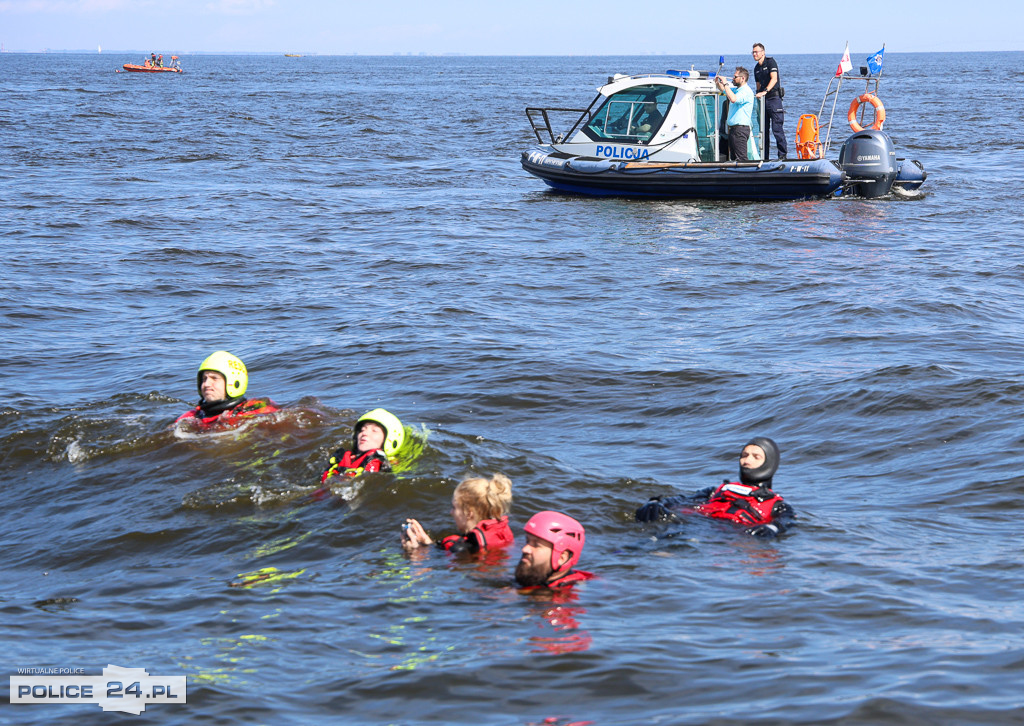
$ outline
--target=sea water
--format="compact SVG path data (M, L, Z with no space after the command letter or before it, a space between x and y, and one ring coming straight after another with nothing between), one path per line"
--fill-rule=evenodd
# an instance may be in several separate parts
M187 677L187 703L149 705L145 717L176 723L640 723L997 724L1024 720L1022 397L1024 393L1024 292L1019 193L1024 177L1022 54L886 54L881 93L897 154L920 160L929 174L921 198L770 203L603 199L558 195L520 169L519 154L535 145L525 106L586 107L610 74L717 67L717 57L314 57L183 55L184 75L115 74L130 55L0 55L0 237L3 241L0 448L4 669L125 667ZM450 494L461 477L498 471L514 481L513 528L542 508L569 512L588 528L581 567L598 575L561 600L524 595L510 584L518 548L480 563L400 550L400 522L415 515L436 535L451 533ZM714 521L638 526L632 512L651 496L696 489L736 477L738 451L752 435L771 435L783 450L775 487L798 512L798 526L780 540L756 540ZM249 395L272 397L286 412L266 424L220 437L177 436L171 422L196 402L196 366L218 348L240 355L249 367ZM311 496L330 452L349 439L355 418L378 405L396 413L427 444L415 464L398 476L372 475L329 497ZM777 55L786 89L786 132L792 139L800 113L818 113L836 57ZM20 723L111 722L96 704L9 706L2 719ZM951 92L950 76L992 78L983 100ZM845 109L864 84L844 83L834 133L845 139Z

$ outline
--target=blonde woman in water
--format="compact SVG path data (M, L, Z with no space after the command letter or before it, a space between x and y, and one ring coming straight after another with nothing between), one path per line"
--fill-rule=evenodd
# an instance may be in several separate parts
M490 479L478 477L464 479L455 489L452 499L452 514L458 533L445 537L435 544L451 552L477 552L490 548L506 547L512 545L514 538L508 522L508 513L512 503L511 482L504 474L496 473ZM402 530L402 545L408 552L435 543L416 519L405 519Z

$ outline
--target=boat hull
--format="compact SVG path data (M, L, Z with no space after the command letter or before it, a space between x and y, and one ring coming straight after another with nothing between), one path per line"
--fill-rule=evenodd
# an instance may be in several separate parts
M894 182L894 186L904 191L911 192L917 192L927 178L927 173L919 161L910 159L897 159L898 166L897 175Z
M523 153L521 160L523 169L560 191L597 196L753 200L790 200L830 196L843 186L845 174L834 162L826 160L792 160L740 163L671 163L624 162L573 156L552 150L539 149Z
M146 66L135 64L124 64L122 69L126 72L153 73L183 73L182 69L175 67L160 67Z

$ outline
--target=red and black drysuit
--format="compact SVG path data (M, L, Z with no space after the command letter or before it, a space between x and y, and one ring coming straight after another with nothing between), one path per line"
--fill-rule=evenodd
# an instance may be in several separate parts
M750 485L737 482L725 482L717 487L709 487L693 494L653 498L636 512L636 521L645 522L676 518L679 514L696 513L711 518L734 522L745 526L749 534L765 537L776 536L785 531L796 517L792 507L770 488L770 482L757 485Z
M331 476L342 475L348 477L355 477L363 473L384 472L391 472L391 467L387 457L381 449L375 449L365 452L356 452L344 449L338 449L330 458L328 468L323 471L321 478L321 483L325 483Z
M179 416L175 423L186 421L190 425L195 426L203 430L214 428L229 428L238 424L244 419L251 416L274 413L280 410L270 399L263 398L253 399L235 398L209 403L202 401L194 408Z

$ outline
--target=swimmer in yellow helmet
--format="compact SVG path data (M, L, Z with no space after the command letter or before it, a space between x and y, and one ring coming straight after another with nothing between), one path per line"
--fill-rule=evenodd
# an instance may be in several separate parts
M391 472L389 456L393 456L402 446L405 440L404 426L396 416L382 408L377 408L364 414L358 419L353 432L353 440L351 449L341 448L335 451L321 477L321 483L326 483L331 477L340 476L355 477L362 473L381 472Z
M210 428L236 425L246 417L277 412L278 408L269 398L249 399L244 398L248 382L247 369L241 360L227 351L216 351L203 361L197 373L197 384L200 400L195 408L183 414L177 419L176 424L182 423L204 430Z

